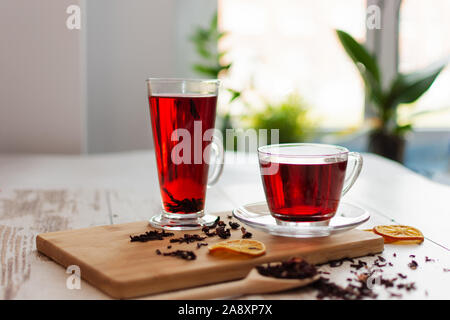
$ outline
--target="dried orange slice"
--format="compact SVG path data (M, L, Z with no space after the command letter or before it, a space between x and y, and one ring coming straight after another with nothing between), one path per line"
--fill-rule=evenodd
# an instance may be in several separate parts
M384 236L382 236L384 240L385 245L386 244L396 242L396 240L392 238ZM364 229L361 231L364 231L374 233L378 235L380 234L375 233L373 229Z
M384 225L380 226L373 227L373 232L382 236L387 240L393 241L404 240L416 240L421 242L425 239L423 235L419 230L415 228L410 226L398 225Z
M389 242L386 242L386 238L383 239L385 239L385 243L393 244L398 245L405 245L416 244L420 244L425 240L393 240L389 240Z
M259 256L264 254L266 250L265 244L257 240L243 239L239 239L235 240L228 240L217 243L208 248L210 252L223 251L244 254L252 256Z

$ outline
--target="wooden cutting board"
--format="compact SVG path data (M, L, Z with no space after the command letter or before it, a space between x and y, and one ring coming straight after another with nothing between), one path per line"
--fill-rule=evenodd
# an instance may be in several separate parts
M116 298L129 298L238 279L245 277L252 267L262 263L279 261L295 256L301 256L311 263L318 264L347 257L355 257L382 252L384 245L382 237L368 232L356 230L324 238L300 239L275 236L246 227L253 234L253 238L265 243L267 250L265 255L254 258L245 257L228 254L210 255L206 246L197 250L197 243L183 244L169 243L170 238L146 242L130 242L130 235L138 235L152 229L146 221L48 233L37 235L37 250L63 266L76 265L80 267L82 278L107 294ZM189 261L169 256L156 255L156 249L166 252L177 250L193 250L197 256L197 260ZM175 231L175 237L181 237L185 233L202 234L201 230L187 232ZM231 239L239 239L243 233L239 230L232 230ZM228 223L230 212L220 213L222 220ZM223 240L217 237L204 239L211 244ZM172 249L167 249L167 245L172 245Z

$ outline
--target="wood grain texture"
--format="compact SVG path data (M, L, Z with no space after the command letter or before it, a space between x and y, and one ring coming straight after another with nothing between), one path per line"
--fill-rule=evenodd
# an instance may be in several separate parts
M0 194L0 299L12 299L20 296L20 291L23 285L31 281L38 280L37 277L46 275L32 273L32 266L37 266L43 263L51 263L48 259L38 254L35 244L35 238L38 233L81 227L82 226L109 223L109 212L107 211L105 192L97 190L90 192L78 190L59 190L3 190Z
M29 278L31 269L30 256L33 251L34 241L34 237L27 232L22 228L12 227L0 225L0 288L4 289L0 291L0 299L11 299L15 297L22 283L26 282Z
M127 298L243 278L253 266L267 262L280 261L293 256L300 256L312 263L318 264L346 257L357 257L383 251L383 239L377 235L357 230L325 238L301 239L278 237L247 228L254 234L253 238L266 243L267 251L264 256L254 258L232 255L210 255L205 247L196 250L196 243L186 244L170 244L168 239L143 243L130 242L129 236L139 234L152 229L148 225L147 221L42 234L36 238L38 250L64 266L77 265L81 268L81 277L103 291L116 298ZM186 261L176 258L157 255L156 249L166 252L177 250L193 250L197 255L197 261ZM209 244L223 240L217 237L205 239ZM240 238L241 234L240 230L234 230L231 238ZM176 232L174 237L181 237L185 232ZM223 220L227 220L228 213L222 213ZM172 249L166 249L168 245L172 245ZM192 234L201 232L191 230Z

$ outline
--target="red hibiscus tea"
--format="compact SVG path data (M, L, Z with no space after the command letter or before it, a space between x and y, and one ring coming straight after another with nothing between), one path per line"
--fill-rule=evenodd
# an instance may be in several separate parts
M340 200L347 163L347 160L335 163L327 164L297 164L279 163L279 171L275 175L263 175L263 182L267 200L270 210L278 219L288 221L319 221L328 220L336 211ZM267 166L263 162L261 166Z
M203 141L203 136L208 129L214 129L217 95L187 94L154 94L149 97L154 146L155 150L161 194L164 211L170 214L189 214L201 212L204 208L209 166L204 160L209 156L207 147L212 141ZM181 149L179 143L183 143L185 148Z
M263 184L268 206L272 215L279 220L289 222L318 222L328 220L334 216L337 210L342 194L348 190L356 179L361 168L362 160L358 153L349 153L347 149L335 146L315 144L283 144L281 145L267 146L259 148L259 158ZM349 179L350 183L344 187L348 158L350 156L355 157L357 162Z

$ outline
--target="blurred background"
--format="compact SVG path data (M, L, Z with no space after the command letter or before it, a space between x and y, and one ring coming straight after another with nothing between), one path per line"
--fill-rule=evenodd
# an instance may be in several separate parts
M413 170L438 182L450 184L450 69L447 65L450 48L450 1L446 0L366 0L277 0L1 0L0 5L0 153L45 153L86 154L148 149L152 146L145 78L168 77L220 78L224 81L219 103L217 124L218 128L280 128L280 142L311 141L344 145L353 150L374 152L400 162ZM80 7L79 28L68 28L67 23L73 13L67 8L74 5Z

